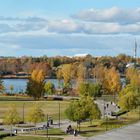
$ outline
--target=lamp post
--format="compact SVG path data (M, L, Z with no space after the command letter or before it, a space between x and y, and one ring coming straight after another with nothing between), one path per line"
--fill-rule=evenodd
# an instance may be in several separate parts
M46 116L47 119L46 124L46 135L48 139L48 113Z
M60 128L60 101L59 103L59 114L58 112L59 123L58 124Z
M140 119L140 104L139 106L139 121Z
M23 103L23 124L24 122L24 109L25 103Z

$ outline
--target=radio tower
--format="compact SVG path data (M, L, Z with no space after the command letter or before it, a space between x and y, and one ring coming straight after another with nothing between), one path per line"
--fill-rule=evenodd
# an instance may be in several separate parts
M134 53L134 65L136 68L137 60L137 43L135 38L135 40Z
M134 53L134 58L136 62L137 52L137 43L135 38L135 42Z

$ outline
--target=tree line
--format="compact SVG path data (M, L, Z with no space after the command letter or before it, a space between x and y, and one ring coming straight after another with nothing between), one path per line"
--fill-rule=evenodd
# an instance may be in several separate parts
M62 56L50 57L45 56L39 57L26 57L26 56L18 58L14 57L1 57L0 60L0 73L3 77L3 75L14 74L21 72L23 72L29 74L35 69L43 69L43 72L44 70L46 76L51 77L56 77L57 69L63 65L66 64L70 64L75 66L80 64L85 66L87 71L88 71L88 75L85 76L91 77L92 76L91 71L94 68L99 65L103 65L104 67L109 68L115 67L119 72L124 73L126 69L126 64L130 62L134 62L135 61L132 57L122 54L119 55L115 57L106 56L98 57L94 57L90 55L88 55L85 57L65 57L67 56L60 57ZM137 61L140 65L140 60L138 57Z

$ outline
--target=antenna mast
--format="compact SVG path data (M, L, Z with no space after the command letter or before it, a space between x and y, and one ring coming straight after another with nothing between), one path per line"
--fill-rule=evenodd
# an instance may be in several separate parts
M136 60L137 54L137 43L135 38L135 42L134 51L134 57Z

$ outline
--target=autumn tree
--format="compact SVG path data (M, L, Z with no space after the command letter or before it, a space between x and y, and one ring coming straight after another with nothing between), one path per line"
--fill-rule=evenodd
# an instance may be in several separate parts
M45 75L43 71L44 70L34 70L31 75L31 77L30 77L28 82L27 85L26 93L30 96L32 96L35 100L38 99L43 96L45 91L44 87L45 83Z
M77 87L79 87L80 83L83 83L85 81L86 77L86 67L83 66L83 64L80 64L77 68Z
M113 68L106 70L105 77L105 81L103 86L107 92L115 95L117 92L118 94L121 88L121 85L119 72L116 71L114 67Z
M45 83L44 89L45 87L45 93L48 93L46 94L51 95L55 93L55 88L54 84L50 81L46 82L48 83Z
M64 81L64 85L66 86L71 84L72 72L72 65L70 64L65 64L64 66L63 64L61 71L62 69L62 74Z
M4 118L4 124L9 125L10 125L11 129L11 136L12 134L12 129L13 125L18 124L20 121L19 112L18 114L17 110L15 106L13 106L7 111L6 112Z
M44 113L39 104L34 104L34 105L30 111L28 115L28 121L34 123L35 127L36 125L36 123L43 121L45 116ZM36 134L36 131L35 132Z
M63 78L62 72L61 68L59 68L56 73L56 75L58 82L58 87L60 88L62 86L62 82L61 82Z
M107 69L102 65L96 65L92 70L92 74L95 81L95 82L100 83L104 88L106 77L105 79L106 71Z
M4 89L5 89L4 86L3 82L0 78L0 93L3 93Z

